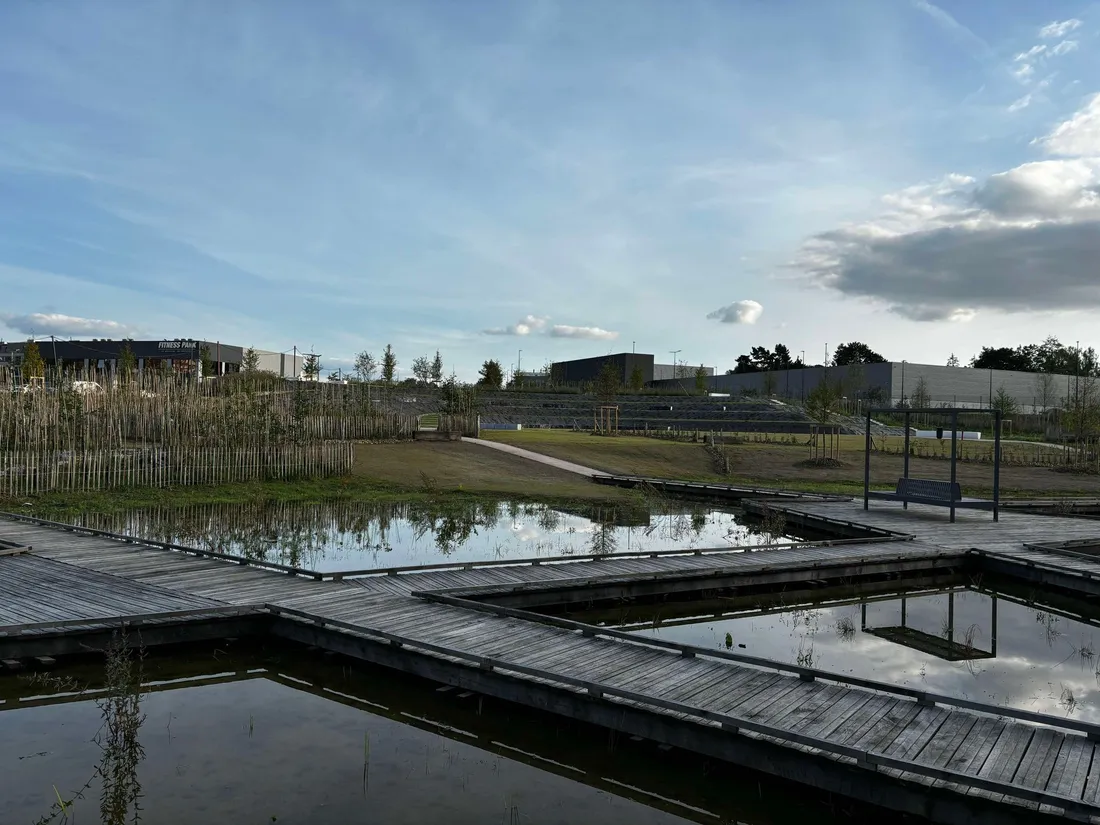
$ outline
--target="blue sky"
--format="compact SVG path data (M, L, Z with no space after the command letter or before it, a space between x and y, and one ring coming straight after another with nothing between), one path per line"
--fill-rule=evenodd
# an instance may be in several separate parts
M403 366L437 348L460 376L472 378L485 357L536 368L549 360L636 349L726 368L751 345L783 342L813 362L841 341L861 339L889 357L942 364L953 351L966 360L983 345L1014 345L1053 335L1094 345L1100 294L1100 5L1084 2L857 0L418 2L39 2L11 0L0 5L0 336L201 337L277 350L315 349L327 366L347 365L357 351L393 345Z

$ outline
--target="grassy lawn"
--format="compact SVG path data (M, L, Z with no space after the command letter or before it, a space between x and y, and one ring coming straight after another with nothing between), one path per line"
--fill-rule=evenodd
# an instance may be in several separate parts
M777 487L815 492L861 493L864 462L864 440L858 436L841 436L840 467L804 466L810 455L805 436L795 436L793 445L785 435L770 436L778 442L750 441L728 447L732 457L731 476L719 475L701 443L678 442L631 436L606 437L561 430L536 429L519 431L488 431L482 437L524 448L611 473ZM1002 494L1033 497L1048 495L1100 495L1100 477L1057 472L1044 467L1025 467L1006 464L1001 470ZM871 475L875 487L892 487L902 472L901 438L887 438L887 450L897 449L898 454L872 452ZM966 495L989 495L992 483L991 464L960 462L957 475ZM951 463L938 458L911 457L910 476L947 480ZM973 455L989 459L991 446L973 442ZM939 453L941 446L936 440L924 440L928 454ZM1007 458L1013 458L1012 445L1006 446ZM1035 449L1034 445L1018 445L1021 450Z

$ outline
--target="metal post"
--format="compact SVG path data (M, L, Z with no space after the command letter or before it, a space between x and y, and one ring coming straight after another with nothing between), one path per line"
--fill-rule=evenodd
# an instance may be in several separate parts
M871 436L871 408L868 408L867 415L865 437L865 461L864 492L864 509L869 510L869 488L871 452L872 441Z
M950 476L952 496L950 507L950 522L954 523L956 519L956 503L954 497L954 490L957 479L957 451L958 429L958 409L952 410L951 419L952 432L951 439L951 453Z
M904 413L904 441L903 478L908 479L909 475L910 441L910 412L907 408ZM903 509L908 509L908 501L903 501Z
M997 647L997 597L994 593L992 596L991 619L992 623L991 632L991 653L996 659Z
M901 600L901 627L905 628L907 625L907 600L905 595L902 595Z
M949 594L948 615L948 621L949 637L948 641L954 643L954 602L955 592L951 591Z
M1002 411L995 408L994 413L995 441L994 446L993 489L993 515L994 521L999 521L999 483L1001 452L1001 437Z
M867 605L864 601L861 605L861 631L864 632L866 631L867 623Z

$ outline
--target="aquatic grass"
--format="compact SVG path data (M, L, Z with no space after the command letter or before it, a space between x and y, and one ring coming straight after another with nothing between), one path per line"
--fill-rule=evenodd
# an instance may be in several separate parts
M855 627L853 619L848 615L837 620L835 627L836 632L842 641L849 642L855 637Z

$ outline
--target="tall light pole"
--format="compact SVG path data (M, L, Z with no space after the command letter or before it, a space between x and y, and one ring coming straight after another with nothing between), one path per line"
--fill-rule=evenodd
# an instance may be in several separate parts
M522 354L522 349L519 349L518 354L517 361L516 372L521 372Z
M802 369L800 373L800 391L802 404L805 400L806 358L806 352L803 348L801 351L801 362Z
M674 370L673 374L673 378L676 379L680 377L679 372L677 358L678 354L683 350L680 349L669 351L673 358L673 366Z

